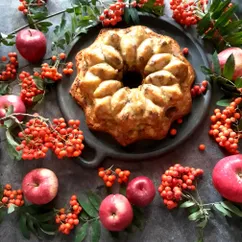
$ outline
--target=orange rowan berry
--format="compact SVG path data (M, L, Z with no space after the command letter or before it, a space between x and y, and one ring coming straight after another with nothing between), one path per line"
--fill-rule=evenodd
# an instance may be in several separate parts
M173 136L175 136L177 134L177 130L173 128L173 129L170 130L170 134Z
M6 184L5 187L5 189L9 190L13 189L12 188L10 184Z
M204 144L200 144L199 146L199 150L202 151L203 151L207 148L206 147Z
M108 181L107 180L106 185L108 187L110 187L114 184L112 182Z
M62 58L62 60L66 58L66 54L64 53L60 53L59 56L61 60Z
M120 168L116 168L115 171L116 174L118 174L122 171L121 170Z
M58 58L54 55L54 57L53 55L51 59L53 60L51 61L56 61L57 59Z

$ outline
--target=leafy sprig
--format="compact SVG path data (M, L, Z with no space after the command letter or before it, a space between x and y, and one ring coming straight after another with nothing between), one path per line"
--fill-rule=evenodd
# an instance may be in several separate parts
M233 97L238 97L242 96L242 77L238 77L236 80L232 80L235 70L235 64L234 55L232 54L230 55L225 64L223 68L221 68L219 61L217 52L215 52L212 57L212 65L211 69L208 68L204 66L201 67L202 71L205 75L209 76L211 80L219 86L224 94L224 95L223 99L217 102L217 105L222 106L228 106L231 101L232 96Z
M238 19L235 13L238 8L238 4L231 3L231 0L211 0L208 8L207 9L206 13L198 23L197 28L198 34L202 36L202 38L207 39L213 42L217 50L221 50L227 47L234 46L240 46L242 43L242 21Z
M232 216L242 217L242 210L241 210L236 206L232 203L228 201L217 202L213 203L204 204L201 200L198 193L197 192L198 199L197 199L192 195L188 193L182 195L187 200L181 204L179 208L184 208L188 210L188 219L191 221L195 222L198 229L198 241L201 242L203 241L203 232L209 221L209 220L212 216L212 209L219 212L222 215L226 217L226 216L231 218Z

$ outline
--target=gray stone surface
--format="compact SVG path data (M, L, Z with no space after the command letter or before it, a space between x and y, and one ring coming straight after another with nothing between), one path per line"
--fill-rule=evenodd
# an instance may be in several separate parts
M152 178L157 187L160 182L160 176L172 163L177 162L189 166L199 167L205 170L205 174L199 185L199 191L204 202L211 202L220 201L221 197L215 190L212 185L211 178L211 171L218 160L225 155L208 135L209 123L209 116L214 108L216 101L220 95L215 87L211 106L207 117L200 126L188 140L171 152L154 160L148 160L144 162L126 162L110 160L105 161L104 166L107 167L112 164L131 170L133 176L144 175ZM64 206L72 194L91 189L95 189L98 185L102 185L102 181L96 176L96 170L88 170L81 167L71 160L59 160L50 154L45 160L22 161L16 162L10 159L6 152L4 143L2 141L0 155L0 184L10 183L16 188L18 188L24 175L31 170L38 167L45 167L54 171L58 176L60 185L58 197L56 199L56 207ZM196 232L194 224L187 220L187 214L181 209L170 212L164 207L158 193L152 205L145 209L145 229L141 232L137 232L128 237L124 234L120 241L135 242L175 242L196 242ZM227 220L216 213L215 219L211 219L205 231L205 242L242 242L241 223L239 220ZM9 32L25 23L24 17L16 10L19 3L18 0L0 0L0 7L1 12L0 21L0 31L5 33ZM24 242L25 240L19 230L16 220L16 216L13 214L0 225L0 242ZM39 109L39 113L50 118L60 117L61 115L56 98L56 93L54 89L47 96L45 101ZM65 8L70 5L70 1L66 0L49 0L49 8L51 13ZM58 235L50 241L56 242L65 241L73 241L73 235L67 236ZM112 240L107 231L103 229L101 242L111 242ZM204 143L207 147L206 151L202 153L198 151L198 144ZM0 47L0 56L14 49L12 48ZM32 236L30 242L40 241ZM22 66L26 64L21 58L20 63ZM3 133L1 133L1 138L4 138Z

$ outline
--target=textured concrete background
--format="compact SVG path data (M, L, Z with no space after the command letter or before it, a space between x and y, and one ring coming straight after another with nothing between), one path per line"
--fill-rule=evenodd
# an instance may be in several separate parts
M107 160L104 164L105 168L113 164L131 170L133 176L144 175L152 178L157 187L160 182L160 176L173 162L179 162L184 165L199 167L205 170L205 175L199 185L200 194L204 202L211 202L220 201L221 197L214 189L211 182L211 172L216 162L225 156L219 148L208 136L209 122L209 116L214 108L216 101L220 96L215 87L209 114L202 124L188 140L168 154L154 160L148 160L144 162L127 163L120 161ZM54 171L58 176L60 185L58 197L56 199L56 207L60 207L67 203L70 196L74 193L91 189L103 184L96 174L96 170L87 170L79 166L71 160L59 160L50 154L45 160L21 161L17 162L10 159L5 150L5 145L2 141L0 156L0 184L11 183L15 189L20 186L23 176L32 169L39 167L45 167ZM152 205L145 209L145 229L141 232L137 232L128 236L124 235L121 241L134 242L169 242L173 241L180 242L196 242L196 236L194 224L188 221L186 212L181 209L170 212L164 207L158 193ZM238 220L227 220L216 213L216 219L211 219L205 231L205 242L237 242L242 241L241 222ZM26 23L21 13L17 11L18 0L0 0L0 8L1 12L0 21L0 31L6 33ZM19 230L15 215L13 214L0 225L0 242L24 242L25 240ZM56 98L55 89L52 92L47 94L45 101L39 109L39 113L50 118L60 117L61 115ZM69 0L49 0L48 7L50 13L63 9L71 4ZM57 235L54 239L50 240L55 242L66 241L73 241L72 235L66 237L62 235ZM102 242L111 242L112 240L106 231L102 229ZM0 47L0 56L14 50L13 48ZM198 151L198 144L204 143L207 147L206 151L202 153ZM40 241L32 236L31 242ZM20 64L25 65L24 61L20 58ZM46 239L42 241L50 241Z

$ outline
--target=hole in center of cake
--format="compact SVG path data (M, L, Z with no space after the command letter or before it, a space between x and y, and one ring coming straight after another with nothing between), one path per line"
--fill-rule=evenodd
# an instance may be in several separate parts
M142 80L142 75L138 72L131 71L124 73L122 81L124 86L124 87L135 88L136 88L141 85L143 78Z

